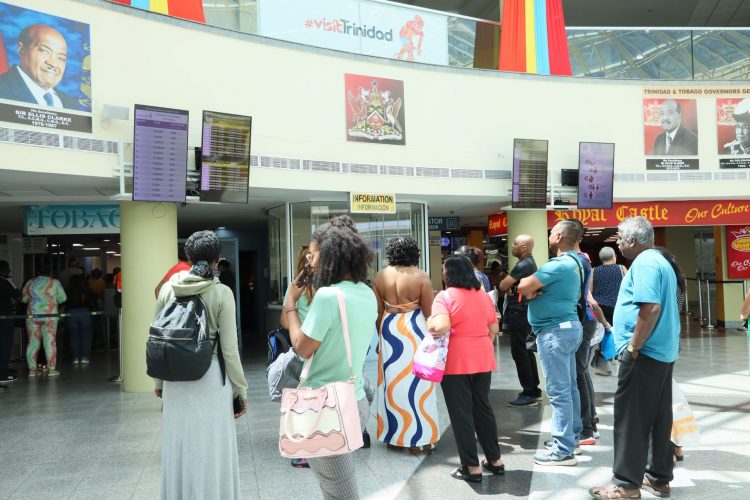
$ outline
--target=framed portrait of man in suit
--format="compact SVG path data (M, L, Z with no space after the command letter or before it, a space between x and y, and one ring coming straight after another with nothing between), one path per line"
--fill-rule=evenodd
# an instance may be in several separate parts
M0 106L0 120L19 122L30 125L90 132L92 101L91 54L90 30L88 24L0 2Z
M695 99L674 99L669 98L665 99L643 99L644 127L644 138L645 154L651 156L694 156L698 154L697 108Z

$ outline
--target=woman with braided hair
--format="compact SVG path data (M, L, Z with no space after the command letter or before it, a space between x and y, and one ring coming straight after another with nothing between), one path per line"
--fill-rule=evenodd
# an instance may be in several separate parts
M213 231L198 231L189 237L185 245L185 252L191 266L189 271L181 271L173 275L160 289L156 307L156 315L172 298L199 295L205 307L209 339L215 344L219 343L224 360L226 380L222 376L217 350L206 374L197 381L156 381L156 395L163 398L161 461L161 499L190 498L240 499L240 485L238 451L234 419L244 416L247 403L247 385L239 353L236 325L235 301L231 290L213 275L221 253L221 240ZM240 398L242 407L236 415L233 409L233 397Z
M378 369L377 438L392 448L409 449L411 453L428 452L434 447L439 437L437 403L435 384L421 379L412 374L413 358L418 345L427 333L426 318L431 314L433 298L432 282L426 272L418 268L420 252L417 242L409 236L396 236L386 243L386 255L389 265L380 270L375 277L373 287L378 303L380 343Z
M338 216L314 230L309 250L312 255L311 265L315 270L315 297L302 324L296 305L304 290L298 284L302 276L297 276L290 286L284 303L283 314L287 315L288 326L294 350L305 359L315 355L303 385L316 389L332 382L341 382L350 379L350 369L347 359L342 322L339 308L338 291L344 296L351 350L351 371L354 375L360 422L363 431L369 418L369 406L364 389L363 368L377 314L377 304L374 294L365 282L373 253L368 244L357 232L353 222L348 216ZM325 499L359 499L353 456L349 454L309 459L309 464L319 481Z

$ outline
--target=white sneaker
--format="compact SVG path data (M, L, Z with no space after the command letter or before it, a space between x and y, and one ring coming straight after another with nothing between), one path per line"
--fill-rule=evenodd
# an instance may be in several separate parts
M77 365L80 364L81 361L80 358L74 358L73 361L73 365Z
M80 361L80 364L83 366L88 365L90 362L89 358L85 357L82 357Z
M60 372L54 367L50 367L48 372L47 375L49 377L55 377L60 375Z

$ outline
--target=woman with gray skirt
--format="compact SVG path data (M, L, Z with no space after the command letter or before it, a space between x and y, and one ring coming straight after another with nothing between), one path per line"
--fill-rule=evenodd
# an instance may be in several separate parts
M312 256L311 264L315 271L316 294L303 323L300 322L297 302L304 290L298 286L301 276L297 276L289 288L282 311L287 317L291 339L295 351L304 358L315 357L305 382L306 386L316 389L329 383L347 381L351 374L347 360L337 290L344 294L351 349L351 371L354 375L360 422L363 430L369 418L369 404L364 390L363 367L377 317L377 305L374 293L365 282L372 253L369 246L358 233L351 218L347 216L339 216L315 229L309 249ZM355 500L359 498L357 482L353 457L348 454L309 459L309 464L319 481L325 499Z
M247 384L241 363L238 347L234 298L232 292L214 276L213 270L217 265L221 249L221 240L212 231L199 231L190 236L185 245L185 252L192 266L190 270L177 273L161 288L156 306L156 315L173 297L199 295L205 305L209 337L214 342L219 335L226 373L224 380L216 352L206 374L198 381L176 382L156 380L156 395L163 398L161 462L161 500L198 499L240 499L240 481L236 432L234 419L244 415L247 403ZM240 397L243 409L235 414L233 408L233 397Z

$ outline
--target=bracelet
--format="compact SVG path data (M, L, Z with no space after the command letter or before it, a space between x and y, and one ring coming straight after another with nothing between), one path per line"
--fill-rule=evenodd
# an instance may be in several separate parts
M283 313L296 312L297 310L297 308L295 307L288 307L290 308L285 308L283 311Z

